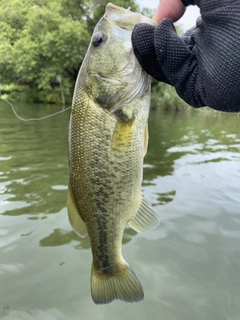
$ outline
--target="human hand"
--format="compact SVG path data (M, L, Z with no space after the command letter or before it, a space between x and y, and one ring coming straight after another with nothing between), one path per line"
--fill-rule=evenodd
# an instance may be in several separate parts
M178 36L171 20L169 19L163 19L156 27L146 24L140 24L135 26L132 35L132 42L135 55L145 71L159 81L165 82L174 86L179 96L190 105L197 108L205 105L217 110L232 112L240 112L240 92L239 88L240 84L239 59L240 35L240 9L238 1L226 0L196 0L201 10L202 19L198 19L196 26L181 36ZM190 0L181 0L189 4ZM158 15L156 19L160 19ZM194 0L190 2L195 3Z
M181 0L160 0L156 10L154 14L153 19L159 22L165 18L169 18L170 19L174 22L178 21L183 15L186 9L186 8L182 2Z

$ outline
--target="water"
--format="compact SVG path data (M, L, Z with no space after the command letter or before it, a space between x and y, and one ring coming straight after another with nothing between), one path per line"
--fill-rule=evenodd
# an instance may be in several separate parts
M150 137L148 153L145 160L143 188L147 198L154 206L163 223L155 230L139 234L129 228L125 232L123 250L124 256L136 273L144 288L145 294L145 301L135 304L129 304L119 301L103 306L97 306L92 302L90 294L90 274L91 256L88 238L82 239L73 232L67 218L66 205L66 195L68 180L68 144L67 140L69 112L38 122L23 123L14 117L8 105L0 102L1 117L0 136L0 319L35 320L89 319L100 320L140 319L187 320L240 320L240 201L239 191L240 171L240 150L239 116L211 111L204 109L187 112L164 112L160 109L150 112ZM20 105L18 111L22 117L40 117L60 110L57 106L36 105L29 106Z

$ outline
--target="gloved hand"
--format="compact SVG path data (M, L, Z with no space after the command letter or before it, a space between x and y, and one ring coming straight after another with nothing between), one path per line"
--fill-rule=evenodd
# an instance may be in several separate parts
M146 71L157 80L165 82L174 86L179 96L189 104L194 107L208 106L217 110L232 112L240 112L240 6L239 1L227 0L195 0L201 10L201 18L199 18L195 27L191 29L181 37L178 36L170 19L163 19L156 27L146 24L140 24L135 27L132 34L132 40L134 52L142 67Z

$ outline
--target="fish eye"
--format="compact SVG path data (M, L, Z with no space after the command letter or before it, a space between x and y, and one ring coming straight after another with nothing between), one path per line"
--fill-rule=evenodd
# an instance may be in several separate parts
M102 42L103 44L104 39L105 41L105 37L101 32L97 32L99 33L95 34L92 40L92 44L94 47L98 47Z

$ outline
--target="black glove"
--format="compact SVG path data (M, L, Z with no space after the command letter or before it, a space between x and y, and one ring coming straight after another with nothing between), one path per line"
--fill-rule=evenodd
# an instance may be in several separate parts
M240 6L239 1L229 0L199 0L195 2L200 6L202 18L198 19L196 27L191 29L181 37L178 36L172 23L169 19L165 19L155 27L147 24L140 24L135 27L132 34L132 40L134 52L142 67L152 76L157 80L165 82L174 86L179 96L189 104L194 107L208 106L217 110L232 112L240 112Z

